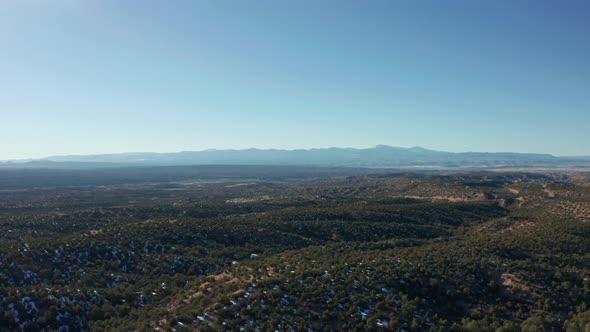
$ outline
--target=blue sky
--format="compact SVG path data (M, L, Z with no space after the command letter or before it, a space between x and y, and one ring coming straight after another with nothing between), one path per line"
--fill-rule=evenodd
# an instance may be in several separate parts
M408 147L417 146L446 151L504 151L552 153L558 155L590 155L590 1L424 1L294 1L233 1L7 0L0 4L0 160L64 154L84 154L139 151L163 152L215 148L259 148L368 147L379 144Z

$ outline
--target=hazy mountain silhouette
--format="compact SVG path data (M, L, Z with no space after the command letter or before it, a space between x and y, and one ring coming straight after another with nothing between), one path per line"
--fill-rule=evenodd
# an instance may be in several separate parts
M2 166L45 168L83 168L125 166L194 165L212 165L216 164L235 165L303 165L326 166L367 167L486 167L519 166L590 166L590 157L556 157L550 154L469 152L457 153L431 150L420 147L406 148L379 145L372 148L363 149L347 148L328 148L287 150L265 149L223 150L190 151L171 153L158 153L148 152L90 155L54 156L42 159L20 163L3 163Z

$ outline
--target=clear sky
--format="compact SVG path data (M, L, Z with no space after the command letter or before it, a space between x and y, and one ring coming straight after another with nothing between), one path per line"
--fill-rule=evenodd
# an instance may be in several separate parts
M0 2L0 160L64 154L84 154L139 151L165 152L214 148L259 148L368 147L379 144L407 147L416 146L448 151L504 151L552 153L558 155L590 155L590 1L556 0L449 1L401 0L388 1L256 0L215 1L87 0L4 0Z

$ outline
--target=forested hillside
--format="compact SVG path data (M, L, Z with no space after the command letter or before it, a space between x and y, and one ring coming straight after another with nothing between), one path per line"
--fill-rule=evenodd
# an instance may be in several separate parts
M327 177L302 177L295 179L286 176L194 179L125 183L6 188L0 192L0 331L155 330L165 331L222 330L267 331L388 330L427 331L587 331L590 325L590 184L587 174L466 173L447 175L391 174Z

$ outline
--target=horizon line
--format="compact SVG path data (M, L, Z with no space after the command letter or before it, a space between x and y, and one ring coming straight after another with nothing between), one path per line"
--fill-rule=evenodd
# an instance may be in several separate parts
M571 158L590 157L590 155L559 155L551 153L537 152L496 151L455 151L437 150L423 147L418 145L409 147L389 145L385 144L377 144L369 147L339 147L335 146L325 147L297 148L259 148L255 147L243 148L210 148L198 150L192 150L158 151L138 151L116 152L88 153L56 154L49 155L42 157L37 157L10 159L0 159L1 163L14 162L20 162L39 161L59 157L86 157L112 155L139 154L175 154L195 152L231 151L245 151L249 150L268 151L301 151L320 150L339 149L364 150L375 149L380 147L397 148L409 150L414 149L422 149L435 152L461 154L464 153L481 153L500 154L504 153L515 154L524 154L547 155L559 158Z

